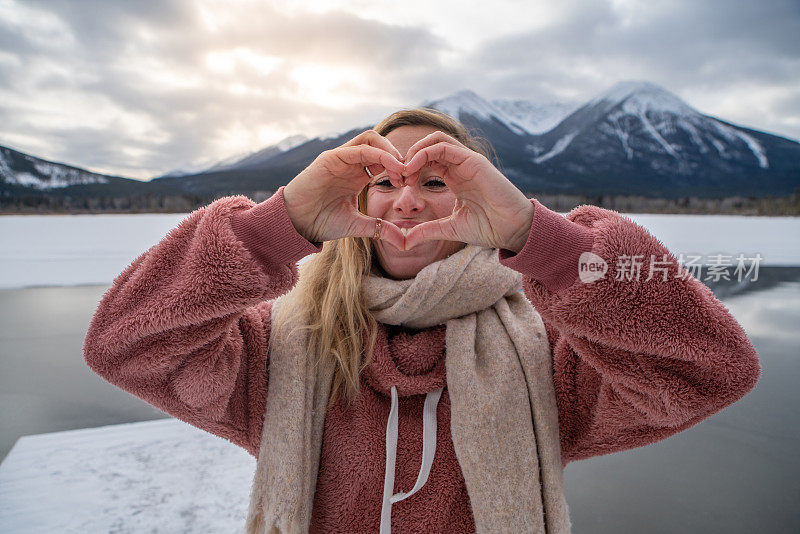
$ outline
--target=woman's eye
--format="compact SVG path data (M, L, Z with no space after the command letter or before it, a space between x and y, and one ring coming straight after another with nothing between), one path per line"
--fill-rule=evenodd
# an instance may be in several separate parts
M441 187L446 186L446 183L438 179L429 179L425 184L425 186L433 187L437 188ZM385 178L373 184L377 186L390 187L394 186L388 178Z

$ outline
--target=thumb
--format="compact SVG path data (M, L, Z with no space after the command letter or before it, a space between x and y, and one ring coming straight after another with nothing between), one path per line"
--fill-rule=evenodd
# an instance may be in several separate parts
M408 250L423 242L433 240L450 240L457 241L459 240L454 229L451 216L419 224L411 228L405 236L405 249Z

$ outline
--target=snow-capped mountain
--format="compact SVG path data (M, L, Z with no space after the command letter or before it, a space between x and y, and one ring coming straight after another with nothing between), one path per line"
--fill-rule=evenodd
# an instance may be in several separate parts
M526 193L560 193L598 195L634 194L659 197L785 196L800 188L800 142L735 125L700 112L665 89L648 82L620 82L582 105L566 102L543 104L521 100L488 100L467 89L420 105L438 109L461 120L469 129L489 141L496 153L495 163L508 178ZM345 132L312 138L296 135L254 153L233 157L188 175L166 177L146 183L130 180L141 186L212 195L240 191L270 191L286 184L323 151L340 145L373 125L361 125ZM45 184L79 184L107 177L4 149L0 170L0 193L12 187L28 189ZM118 189L113 183L107 188Z
M214 166L199 173L187 176L160 178L159 182L183 189L194 194L211 194L222 191L247 190L275 190L286 183L323 151L340 145L371 126L365 126L332 136L309 138L302 135L290 136L275 145L270 146L227 164Z
M52 190L80 184L109 184L109 177L74 167L42 159L5 147L0 146L0 180L6 184L26 187L38 190Z
M455 118L461 119L468 115L480 121L488 122L495 120L504 125L514 133L522 135L529 133L513 115L507 113L500 107L489 102L470 90L463 90L443 98L425 102L423 106L434 108Z
M245 152L233 155L216 162L210 165L207 162L194 165L190 165L170 171L152 179L174 178L210 172L215 172L249 167L264 164L267 160L276 155L291 149L309 140L305 135L294 135L285 138L277 143L254 152Z
M577 108L578 104L556 102L542 104L524 100L511 100L497 99L489 101L470 90L462 90L446 97L425 102L423 106L434 108L451 116L462 120L468 116L484 122L495 121L499 122L518 135L537 134L550 130L572 111Z
M170 184L155 184L134 179L107 175L29 155L5 146L0 146L0 197L13 198L50 196L48 197L70 196L77 199L99 196L179 195L184 194L183 189Z
M511 117L527 132L534 135L544 133L552 129L577 108L581 104L573 103L555 102L544 104L540 104L524 100L508 100L496 99L491 102Z
M292 149L306 142L310 139L304 135L294 135L285 138L279 142L275 144L232 161L224 161L208 168L207 172L234 169L242 169L250 167L257 167L264 164L274 156Z
M789 193L800 179L798 160L800 144L790 140L740 127L701 113L670 92L649 82L621 82L605 91L576 110L549 131L530 140L525 149L531 162L540 168L539 174L561 178L564 189L587 187L594 190L593 181L622 180L617 188L633 193L670 195L674 192L695 188L700 195L728 190L757 195L760 189L776 187Z
M578 135L594 127L618 142L627 161L634 160L637 150L644 150L648 156L653 152L661 152L674 160L674 170L681 174L689 174L692 170L692 157L695 153L715 155L724 160L739 159L744 163L757 163L760 168L766 169L770 166L764 148L759 141L741 129L726 124L712 117L705 116L669 92L649 82L621 82L590 101L555 134L559 138L547 154L536 158L538 163L562 153Z

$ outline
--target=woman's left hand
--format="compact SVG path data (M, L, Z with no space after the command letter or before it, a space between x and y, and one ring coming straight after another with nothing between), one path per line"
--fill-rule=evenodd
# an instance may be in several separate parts
M499 171L485 156L468 148L450 136L437 130L410 146L405 156L405 169L403 173L405 184L412 186L417 183L421 169L428 166L441 177L457 198L453 212L449 217L421 223L409 230L405 238L405 251L422 242L430 240L450 240L494 248L502 248L517 253L523 248L531 229L534 207L530 200Z

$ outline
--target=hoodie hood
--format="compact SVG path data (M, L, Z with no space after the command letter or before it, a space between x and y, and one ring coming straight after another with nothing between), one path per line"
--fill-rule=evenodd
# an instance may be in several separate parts
M445 354L446 350L445 340L446 324L419 330L405 328L401 326L379 323L376 342L372 361L362 372L367 383L377 392L390 398L392 386L396 387L398 396L403 397L428 393L446 386Z

